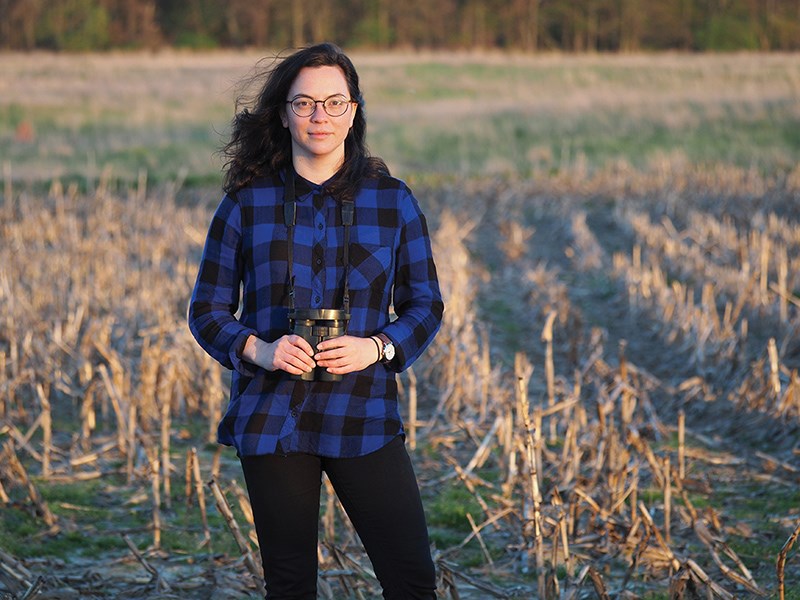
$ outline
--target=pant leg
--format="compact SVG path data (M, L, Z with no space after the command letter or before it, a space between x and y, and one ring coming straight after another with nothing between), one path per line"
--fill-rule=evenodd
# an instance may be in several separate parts
M416 478L402 438L398 437L382 449L363 457L340 459L323 459L323 467L366 549L387 600L436 599L435 570L430 552L428 532Z
M302 454L285 456L262 456L240 457L252 508L262 559L268 600L317 600L317 574L318 566L317 553L321 474L321 463L318 457Z

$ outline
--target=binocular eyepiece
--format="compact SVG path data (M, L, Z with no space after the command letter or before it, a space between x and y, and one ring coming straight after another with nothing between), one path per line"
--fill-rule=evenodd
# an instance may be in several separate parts
M302 337L316 350L317 344L323 341L345 335L350 315L344 309L292 309L288 315L291 332ZM325 368L315 367L312 371L298 375L291 375L291 379L307 381L322 381L333 382L342 380L342 375L329 373Z

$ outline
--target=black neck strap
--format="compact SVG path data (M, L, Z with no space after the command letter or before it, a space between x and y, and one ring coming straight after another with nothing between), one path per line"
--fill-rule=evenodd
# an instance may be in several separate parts
M293 168L288 168L286 174L284 193L284 222L287 228L287 250L289 310L295 310L295 281L293 265L294 230L296 225L297 211L297 204L295 182L295 173ZM350 200L340 202L341 218L344 231L344 236L343 260L344 264L343 307L344 311L349 314L350 305L349 290L349 261L350 229L354 220L354 202Z

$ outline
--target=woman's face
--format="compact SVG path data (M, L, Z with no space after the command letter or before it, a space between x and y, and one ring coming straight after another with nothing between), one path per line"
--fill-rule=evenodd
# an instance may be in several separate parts
M357 104L348 103L344 113L339 116L330 116L323 107L322 101L335 96L350 101L350 95L343 71L338 66L322 66L302 68L290 88L286 100L291 101L300 97L308 102L319 101L313 104L313 113L309 116L297 116L288 102L281 114L283 125L289 129L292 140L293 159L311 165L315 164L333 166L336 170L344 162L344 142L354 121Z

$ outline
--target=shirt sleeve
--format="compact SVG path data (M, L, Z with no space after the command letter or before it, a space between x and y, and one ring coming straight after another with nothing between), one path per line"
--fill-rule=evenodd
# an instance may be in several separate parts
M226 194L220 203L213 217L208 233L188 311L188 324L193 335L202 348L213 358L228 369L234 369L247 376L254 376L256 367L240 358L248 336L257 332L242 325L235 316L239 307L242 272L241 250L242 232L241 207L235 199Z
M384 328L383 332L393 341L396 349L396 357L387 365L390 369L400 372L408 368L420 355L433 339L441 324L444 307L432 253L430 239L425 218L420 209L417 201L411 193L406 190L406 197L400 201L401 225L396 261L395 285L393 294L394 310L399 317Z

